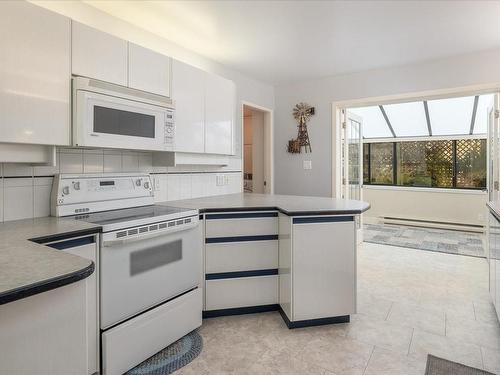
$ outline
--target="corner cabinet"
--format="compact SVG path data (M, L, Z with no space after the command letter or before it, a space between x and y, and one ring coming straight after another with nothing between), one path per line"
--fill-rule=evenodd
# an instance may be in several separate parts
M7 1L0 3L0 46L2 53L0 75L0 142L48 145L70 145L70 104L71 28L70 19L24 1Z
M198 153L228 155L233 155L234 127L234 116L236 97L236 90L233 82L222 77L208 73L184 63L174 60L172 64L172 94L176 107L176 144L175 151L185 153Z

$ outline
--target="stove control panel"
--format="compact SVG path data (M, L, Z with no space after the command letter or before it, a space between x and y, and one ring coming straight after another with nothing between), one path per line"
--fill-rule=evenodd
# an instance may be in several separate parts
M57 216L64 216L68 215L116 209L138 205L145 205L154 203L151 178L149 174L129 174L77 175L61 175L55 176L53 184L51 201L52 205L52 215Z

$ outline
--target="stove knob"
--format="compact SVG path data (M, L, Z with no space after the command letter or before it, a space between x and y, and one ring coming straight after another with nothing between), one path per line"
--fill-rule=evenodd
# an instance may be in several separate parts
M151 188L150 187L150 183L146 181L144 184L144 188L147 189Z
M66 187L63 187L62 191L63 195L68 195L70 192L69 186L64 186Z
M80 190L80 182L74 182L73 184L73 188L76 190Z
M141 179L137 179L135 183L136 183L136 186L141 186L142 183Z

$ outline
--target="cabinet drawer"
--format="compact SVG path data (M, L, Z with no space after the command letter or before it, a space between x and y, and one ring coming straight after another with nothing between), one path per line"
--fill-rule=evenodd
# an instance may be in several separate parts
M247 236L268 235L277 235L277 217L275 213L261 213L251 214L210 214L206 215L206 238L227 237Z
M201 325L202 294L200 289L196 289L188 293L155 308L103 333L102 338L103 372L107 375L120 375Z
M205 269L206 273L228 272L254 270L267 269L274 269L278 268L278 241L274 240L268 241L257 241L239 242L217 243L210 243L205 245Z
M211 280L206 280L206 310L213 310L242 307L278 304L278 275L266 276L242 278L231 279Z

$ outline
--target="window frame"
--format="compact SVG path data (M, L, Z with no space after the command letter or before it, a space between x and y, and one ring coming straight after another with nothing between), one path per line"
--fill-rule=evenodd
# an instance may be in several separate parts
M364 178L365 174L364 173L365 167L363 164L363 185L402 188L434 189L452 190L467 191L465 190L482 191L487 191L488 169L486 165L486 182L484 187L457 187L457 141L464 139L447 139L452 142L452 167L453 171L452 180L452 187L440 186L413 186L399 185L397 182L398 173L397 168L398 159L397 144L405 141L388 141L383 143L392 143L393 178L393 183L389 184L376 183L372 183L371 172L372 174L371 161L371 144L377 143L381 143L383 142L363 142L363 153L365 150L364 144L368 144L368 154L367 158L368 162L368 182L366 182ZM471 137L466 140L479 139L486 141L486 154L488 153L487 149L488 147L486 138L479 138ZM424 140L416 138L415 142L428 141L440 141L438 140ZM365 155L363 155L363 162L365 162Z

